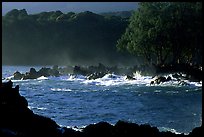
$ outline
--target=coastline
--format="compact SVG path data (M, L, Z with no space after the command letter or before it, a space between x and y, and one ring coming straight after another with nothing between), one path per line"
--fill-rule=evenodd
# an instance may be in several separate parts
M148 136L152 137L157 136L157 137L164 136L176 136L180 137L185 136L198 136L202 134L203 126L195 128L188 135L180 134L176 134L169 131L165 132L160 132L157 127L152 127L149 125L140 125L133 123L129 123L119 120L114 126L108 123L103 121L95 124L88 125L81 130L83 131L77 131L72 128L61 127L54 121L49 118L35 114L28 108L28 102L24 97L19 94L19 88L18 84L15 88L12 87L13 83L10 81L6 83L2 83L0 94L0 111L1 109L0 118L0 134L2 137L11 136L20 137L31 136L42 136L47 137L45 136L60 137L73 136L77 137L92 136L112 136L114 137L119 136L123 137L134 136Z

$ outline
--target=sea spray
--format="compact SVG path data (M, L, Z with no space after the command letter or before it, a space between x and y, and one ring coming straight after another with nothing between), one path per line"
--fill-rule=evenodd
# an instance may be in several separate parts
M101 121L106 121L113 124L119 120L126 120L131 122L140 124L147 123L159 127L164 127L168 129L174 129L178 132L185 133L189 133L193 128L201 125L202 121L202 82L195 82L187 81L189 85L178 85L178 81L174 80L156 85L150 85L150 81L152 80L152 76L143 76L138 71L135 77L133 74L134 80L130 80L126 79L126 75L118 75L111 73L105 75L104 77L93 80L88 80L86 76L78 75L68 75L57 77L46 77L49 79L18 80L14 80L14 85L20 85L20 94L26 97L32 110L36 113L51 118L57 122L58 124L66 126L73 125L80 127L92 123L97 123ZM25 67L12 67L13 72L10 67L3 68L3 77L5 78L12 75L14 70L17 71L25 70Z

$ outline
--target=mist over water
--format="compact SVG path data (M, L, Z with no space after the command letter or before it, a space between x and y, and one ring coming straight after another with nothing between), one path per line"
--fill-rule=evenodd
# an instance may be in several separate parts
M181 133L189 133L194 128L201 125L202 121L202 83L198 82L189 82L189 86L180 86L175 82L169 82L156 86L150 86L151 76L143 76L138 73L134 75L135 80L126 80L124 76L112 74L108 74L101 78L93 80L87 80L86 77L79 75L66 75L58 77L42 77L32 80L13 80L14 85L20 85L20 94L24 96L28 100L29 108L38 114L49 117L56 121L59 125L73 127L75 126L82 127L92 123L96 123L101 121L105 121L114 124L119 120L122 120L139 124L143 124L147 123L157 127L161 130L169 130ZM3 66L3 78L10 77L17 70L24 73L29 70L31 66L27 67L19 66ZM38 71L41 67L35 67Z
M103 121L114 124L119 120L140 124L149 124L157 127L161 130L187 134L202 124L202 80L201 76L202 70L201 48L202 42L200 29L202 24L201 21L201 3L172 3L142 3L138 6L135 2L135 10L139 7L138 13L132 11L109 13L101 13L88 11L78 12L65 12L60 10L33 14L29 14L26 9L13 9L2 16L2 82L6 82L11 79L15 86L20 85L20 94L28 100L28 106L34 113L48 117L52 119L61 126L72 127L78 126L78 128ZM54 65L68 67L64 69L50 69ZM152 66L148 66L144 59L147 59ZM37 72L30 67L37 69L37 71L44 67L41 72ZM153 76L158 72L165 76ZM132 75L134 70L139 70L144 73L136 72ZM171 16L163 16L163 13L167 13ZM192 17L194 22L188 23ZM163 74L167 72L171 72L175 74ZM21 73L15 73L15 78L13 75L17 70ZM183 12L191 10L191 13ZM24 74L30 70L30 73ZM128 54L133 53L135 56ZM157 18L159 18L159 24Z
M116 47L117 41L124 32L129 22L128 20L130 16L126 17L103 15L98 14L88 11L77 13L72 12L64 13L60 11L44 12L32 15L27 13L26 9L13 9L3 16L2 17L2 61L3 65L95 65L99 63L102 63L106 65L128 65L136 64L138 60L133 56L126 53L118 53Z

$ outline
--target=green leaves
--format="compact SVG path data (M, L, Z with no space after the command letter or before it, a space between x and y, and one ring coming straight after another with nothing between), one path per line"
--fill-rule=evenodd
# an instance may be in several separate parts
M139 9L135 12L131 18L130 23L126 31L118 42L117 48L120 50L126 50L132 54L141 55L152 64L162 65L163 64L175 63L179 60L185 63L187 62L186 58L189 57L188 62L190 57L192 57L191 62L193 61L193 57L201 56L195 52L200 53L201 49L199 45L202 43L201 34L201 8L202 10L201 3L175 2L145 2L140 4ZM196 62L202 62L199 60L194 60L196 64ZM155 60L149 59L157 57ZM194 50L197 46L196 51Z

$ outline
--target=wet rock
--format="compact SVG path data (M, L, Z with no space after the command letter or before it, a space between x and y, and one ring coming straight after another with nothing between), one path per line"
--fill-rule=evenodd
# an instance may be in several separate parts
M51 76L50 75L49 71L52 69L49 68L43 67L38 71L39 75L47 77Z
M51 68L42 67L39 71L34 70L36 69L34 68L30 68L30 71L25 73L26 74L22 74L19 72L18 71L13 74L14 78L14 80L18 80L23 79L23 80L30 79L36 79L42 76L46 77L53 76L57 77L61 75L59 71L59 70L58 66L53 66L52 70Z
M50 75L52 76L59 77L60 75L59 71L54 69L51 69L49 72Z
M160 76L158 77L154 80L150 82L150 85L159 84L173 80L172 79L169 75L167 78L163 76Z
M202 80L202 70L201 68L203 67L196 65L194 65L182 63L180 64L173 64L161 66L156 66L156 70L157 74L166 73L182 73L187 75L186 78L187 79L191 81L198 82ZM175 77L180 77L179 75L181 74L176 74Z
M166 81L166 78L162 76L160 76L155 80L156 84L158 84L162 83Z
M150 82L150 85L155 84L159 84L167 81L167 80L164 76L160 76L158 77L154 80Z
M190 84L182 80L179 80L181 81L177 81L179 82L178 85L183 86L189 86Z
M166 82L173 80L172 79L169 75L166 79Z
M128 80L135 80L137 79L133 78L133 76L127 75L126 78Z
M22 137L34 137L38 136L51 137L49 136L55 137L60 136L59 129L58 131L59 126L54 121L49 118L48 118L34 114L28 107L28 103L26 99L22 96L19 93L19 85L14 88L12 87L13 83L10 81L6 83L2 83L0 91L0 136L3 137L9 136Z
M114 134L114 127L108 123L106 122L100 122L96 124L91 124L87 126L83 129L83 135L88 137L89 136L93 137L94 136L112 137Z
M101 72L97 73L98 72L94 73L88 76L87 79L92 80L93 80L104 77L106 73Z
M35 69L36 68L30 68L30 71L29 72L25 72L27 73L23 76L23 80L30 79L36 79L41 76L39 74Z
M24 74L19 73L21 72L16 71L13 75L15 80L21 80L23 78Z
M134 123L130 123L122 121L118 121L114 126L106 122L100 122L95 124L91 124L87 126L81 131L76 131L70 128L61 127L54 121L49 118L35 114L28 108L28 102L24 97L19 94L19 86L13 87L12 81L8 81L7 83L2 83L0 90L0 137L35 137L39 136L48 137L103 137L189 137L200 137L203 133L203 126L193 129L189 135L179 134L175 134L169 131L165 132L159 132L158 128L145 124L143 125L139 125Z
M189 133L189 136L192 137L199 137L204 134L203 130L204 132L203 124L201 127L197 127L192 130L193 131Z

